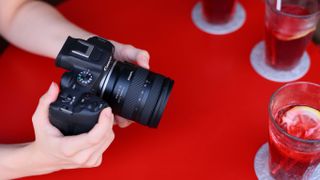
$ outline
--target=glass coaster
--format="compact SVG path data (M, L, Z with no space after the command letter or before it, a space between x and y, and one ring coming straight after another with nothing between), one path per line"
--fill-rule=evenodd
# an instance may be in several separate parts
M254 168L256 175L259 180L274 180L274 179L271 175L269 169L268 158L269 160L269 147L268 143L263 144L256 154L254 161ZM308 172L308 169L305 173L303 179L312 180L319 180L320 178L320 165L319 165L313 170L312 168L312 172Z
M268 157L269 159L269 148L268 143L263 144L256 154L254 161L254 168L256 175L257 176L259 180L274 180L274 178L270 175L269 170Z
M261 41L254 47L251 53L250 58L251 64L255 71L260 75L266 79L277 82L287 82L294 81L301 78L308 72L310 65L310 58L307 52L304 53L299 63L291 70L281 70L275 69L270 66L266 63L265 46L265 45L264 41Z
M239 3L236 4L236 8L235 13L233 17L230 21L225 24L215 24L209 23L203 18L202 11L202 3L198 2L194 7L192 11L192 19L195 25L201 30L207 33L215 35L223 35L231 33L241 28L245 21L246 17L246 13L242 5Z

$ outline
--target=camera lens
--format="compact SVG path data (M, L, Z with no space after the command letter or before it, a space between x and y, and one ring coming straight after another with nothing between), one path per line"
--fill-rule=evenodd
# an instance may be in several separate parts
M138 66L126 62L122 62L114 60L110 60L107 65L105 70L106 70L100 81L99 88L99 94L112 108L115 114L119 115L125 118L133 120L141 124L151 127L157 127L159 123L167 102L174 83L172 80L159 74L154 73Z

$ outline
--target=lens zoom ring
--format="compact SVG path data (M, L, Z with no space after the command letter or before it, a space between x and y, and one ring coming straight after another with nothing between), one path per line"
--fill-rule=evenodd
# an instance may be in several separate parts
M164 78L161 76L156 75L153 81L151 89L149 95L141 113L140 123L145 124L143 125L148 125L149 123L150 118L154 110L160 96L163 84Z
M123 105L121 114L126 118L132 118L132 115L138 103L139 94L140 94L144 84L149 72L146 70L142 68L138 68L133 76L133 78L130 84L126 95L125 100Z

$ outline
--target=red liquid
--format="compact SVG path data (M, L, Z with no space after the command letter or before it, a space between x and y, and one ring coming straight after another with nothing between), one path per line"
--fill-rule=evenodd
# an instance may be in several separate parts
M235 5L236 0L202 0L203 9L203 13L206 20L210 23L217 23L215 24L223 23L227 23L232 17L234 13Z
M273 17L271 16L269 21L274 21L266 24L266 49L267 63L276 69L280 69L287 70L291 69L297 65L305 50L307 45L310 41L312 37L313 33L315 29L301 30L297 30L296 27L299 26L299 21L295 20L291 18L280 17L280 15L273 15L279 17ZM311 13L308 10L302 7L293 5L283 5L281 11L293 15L307 15Z
M320 159L320 152L311 150L312 147L307 147L305 151L300 151L293 149L289 148L283 144L289 143L289 141L280 137L276 140L273 138L278 135L276 133L272 136L270 132L270 139L269 144L270 156L269 163L271 174L276 180L288 180L286 179L295 180L299 180L306 176L306 174L311 174L318 164ZM295 125L288 125L287 123L283 123L284 116L288 117L287 112L297 106L291 106L281 110L277 114L276 122L289 134L302 139L320 139L320 121L309 120L310 118L301 115L299 120L295 119ZM303 145L301 142L293 142L298 144L295 146Z

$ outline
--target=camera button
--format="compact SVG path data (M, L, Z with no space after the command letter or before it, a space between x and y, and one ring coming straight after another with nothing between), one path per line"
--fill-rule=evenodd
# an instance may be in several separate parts
M96 112L101 110L101 109L103 105L104 104L99 104L98 106L98 103L95 107L94 111Z
M64 108L60 108L59 110L67 114L72 114L72 111L69 110Z
M90 104L86 107L90 110L94 109L92 108L94 107Z
M73 98L73 97L69 95L67 96L62 99L63 104L64 103L68 103L72 102Z

